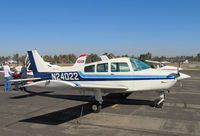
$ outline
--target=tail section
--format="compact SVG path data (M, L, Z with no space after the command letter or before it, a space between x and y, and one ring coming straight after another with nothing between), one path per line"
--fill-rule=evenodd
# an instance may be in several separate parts
M41 72L49 72L53 71L53 68L44 61L42 57L38 54L37 50L32 50L34 51L28 51L28 54L31 65L34 75L34 76L40 73Z
M46 75L47 73L49 74L51 72L58 72L63 71L63 69L64 67L57 66L51 65L51 64L44 61L42 57L41 57L37 51L38 50L31 50L33 51L28 51L28 55L31 65L34 76L35 77L40 77ZM86 54L83 54L82 56L81 54L74 65L75 66L77 67L82 66L85 64L86 58Z
M78 59L77 59L75 64L73 65L76 66L81 66L85 65L87 55L85 54L81 54L83 55L80 55Z

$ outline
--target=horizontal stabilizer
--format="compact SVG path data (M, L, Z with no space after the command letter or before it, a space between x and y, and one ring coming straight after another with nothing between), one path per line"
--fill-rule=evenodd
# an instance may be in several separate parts
M10 81L13 82L19 82L32 80L33 81L42 79L40 78L27 78L25 79L14 79Z

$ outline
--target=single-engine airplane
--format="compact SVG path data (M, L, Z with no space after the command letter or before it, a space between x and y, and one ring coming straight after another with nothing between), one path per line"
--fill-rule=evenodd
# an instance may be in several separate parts
M109 59L105 56L101 57L102 61L92 63L79 66L75 65L71 67L61 67L54 69L48 66L41 57L38 53L37 50L28 51L28 53L32 68L34 76L33 80L36 82L25 85L26 87L30 86L49 87L63 87L67 89L72 89L89 91L93 91L95 100L91 105L91 110L94 112L100 112L102 103L103 101L102 97L102 93L121 93L125 98L128 94L136 92L155 91L159 93L159 98L155 100L155 107L161 108L165 99L165 92L170 88L179 80L190 78L190 76L179 72L179 71L175 72L157 69L153 69L148 65L141 61L134 58L119 58Z

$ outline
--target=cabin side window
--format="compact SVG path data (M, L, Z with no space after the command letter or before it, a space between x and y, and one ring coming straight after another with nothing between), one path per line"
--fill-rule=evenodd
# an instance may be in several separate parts
M95 65L89 65L91 66L87 66L84 68L84 72L95 72Z
M104 63L102 64L97 64L97 72L108 72L108 63Z
M121 63L111 63L111 72L129 72L130 70L130 69L127 63L123 62Z

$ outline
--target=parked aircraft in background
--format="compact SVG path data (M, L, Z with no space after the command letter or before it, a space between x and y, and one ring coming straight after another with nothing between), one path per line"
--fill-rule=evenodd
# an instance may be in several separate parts
M61 67L54 69L48 66L38 53L36 49L32 51L28 51L29 58L31 63L34 76L31 80L35 80L36 82L25 85L26 87L31 86L48 87L52 88L61 87L68 89L82 90L94 92L95 100L91 106L91 110L95 112L99 112L103 101L102 97L102 93L121 93L121 95L125 97L129 94L135 92L139 92L156 91L160 97L155 100L155 107L161 108L165 99L165 92L169 89L179 80L190 78L190 76L179 72L179 71L175 72L158 69L153 69L149 66L141 61L134 58L121 58L109 59L104 56L101 61L79 66L74 65L70 67Z
M189 60L186 60L182 63L187 64L189 63Z
M183 70L183 68L173 66L165 65L171 62L164 61L164 62L153 61L149 60L145 60L145 64L146 63L150 66L155 69L170 70L175 71L179 70Z

